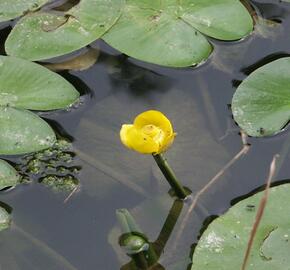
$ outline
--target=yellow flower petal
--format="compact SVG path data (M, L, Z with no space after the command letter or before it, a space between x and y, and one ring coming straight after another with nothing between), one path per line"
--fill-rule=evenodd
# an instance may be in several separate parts
M165 115L158 111L152 110L139 114L135 119L133 125L123 125L120 132L120 137L123 144L127 147L141 153L146 154L153 154L160 153L166 151L170 147L173 142L176 135L173 131L172 125Z
M129 142L128 137L127 135L129 130L135 127L131 124L125 124L123 125L122 126L122 127L120 131L120 138L123 144L129 148L132 148L130 144L130 140Z
M165 138L165 140L164 140L162 145L160 147L157 153L158 154L159 154L166 151L172 144L174 140L176 135L178 134L174 133L170 136Z
M149 154L157 152L159 148L159 146L151 137L147 135L142 133L139 129L136 129L134 125L123 125L120 134L121 140L124 145L131 149L143 154Z
M167 117L162 113L159 111L154 110L150 110L140 114L135 118L134 122L134 126L137 128L141 128L147 125L153 125L162 129L165 134L165 136L169 136L173 134L173 129L171 123Z

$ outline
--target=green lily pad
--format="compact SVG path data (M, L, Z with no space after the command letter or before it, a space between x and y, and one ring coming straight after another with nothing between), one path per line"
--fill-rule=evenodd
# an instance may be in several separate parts
M261 198L264 193L261 192L240 202L234 206L224 215L212 222L202 236L194 252L192 266L191 270L217 270L240 269L242 264L249 237L259 204ZM290 207L290 184L285 184L270 189L270 197L263 217L256 235L248 266L248 269L256 269L254 270L264 269L279 270L288 268L290 263L290 221L289 217Z
M26 1L20 0L1 0L0 3L0 22L2 22L10 20L20 16L24 14L29 11L33 11L38 8L45 4L47 2L49 2L49 0L24 0Z
M21 59L5 56L0 56L0 105L4 106L8 105L14 107L35 110L49 110L65 108L76 102L79 96L79 94L72 85L60 76L37 64Z
M1 231L8 228L10 226L10 222L11 222L10 216L6 210L0 206L0 231Z
M10 164L5 161L0 159L0 190L8 187L12 187L17 185L18 184L20 180L20 176L17 172Z
M237 40L242 38L249 34L253 28L253 21L250 15L244 6L237 0L220 0L216 1L206 0L177 1L169 0L156 1L156 0L143 1L137 0L127 0L124 10L121 17L118 21L102 38L113 47L126 54L133 57L144 61L166 66L181 67L195 65L208 58L212 50L212 47L204 35L223 40Z
M123 4L123 0L81 0L79 4L64 14L43 12L39 12L25 16L19 22L14 28L6 41L5 47L7 54L30 60L40 60L47 59L70 53L87 45L102 36L105 32L109 30L119 17L121 13L121 8Z
M273 135L277 133L287 124L290 119L290 58L286 57L272 62L256 70L246 78L238 88L233 97L232 104L232 108L234 119L245 132L249 135L259 137Z
M43 120L35 114L31 112L26 110L18 109L7 107L0 106L0 125L1 129L0 136L0 154L5 155L12 155L28 153L39 151L50 147L53 145L56 139L54 132L50 126Z

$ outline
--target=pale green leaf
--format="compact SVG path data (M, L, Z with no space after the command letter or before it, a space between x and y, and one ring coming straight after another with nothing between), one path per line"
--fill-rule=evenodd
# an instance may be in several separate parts
M192 270L218 270L241 269L242 264L248 241L255 218L261 197L264 194L261 192L240 202L234 206L224 215L212 222L202 236L194 252L192 266ZM264 214L257 232L251 253L248 268L257 270L268 269L275 270L288 269L290 262L290 223L289 219L290 205L290 184L285 184L270 189L270 196Z
M20 180L20 176L17 172L10 164L5 161L0 159L0 190L9 187L13 187L17 185L18 184Z
M7 21L13 19L22 15L29 11L32 11L38 8L47 2L49 2L49 0L0 0L0 22Z
M102 36L105 32L109 30L119 17L121 13L121 8L123 4L123 0L81 0L79 4L71 9L66 14L60 15L52 13L39 12L25 16L19 22L14 28L6 41L5 47L7 54L31 60L40 60L47 59L70 53L87 45Z
M29 62L29 61L7 56L0 56L0 105L4 106L8 105L14 107L35 110L49 110L65 108L76 102L79 96L79 94L74 87L60 76L37 64Z
M234 95L232 102L232 109L235 120L244 131L249 135L259 137L276 134L278 132L287 124L290 119L290 58L286 57L272 62L256 70L246 78L238 88Z
M1 231L8 228L10 226L10 222L11 222L10 216L6 210L0 206L0 231Z
M0 155L13 155L34 152L48 148L52 146L56 140L54 132L50 126L43 120L35 114L29 111L20 109L16 109L9 107L0 107L0 125L1 129L0 136Z
M219 39L226 40L235 40L240 39L249 34L253 28L253 22L251 16L243 5L237 0L220 0L216 1L206 0L177 1L169 0L158 1L154 0L147 1L133 0L128 0L121 17L115 25L102 38L113 47L124 53L137 59L165 66L182 67L195 65L208 58L212 50L212 47L203 34Z

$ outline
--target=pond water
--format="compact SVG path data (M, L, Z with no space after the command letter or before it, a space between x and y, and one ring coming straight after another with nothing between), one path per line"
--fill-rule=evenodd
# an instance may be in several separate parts
M173 147L165 154L182 183L196 193L230 161L243 148L238 126L234 123L229 105L234 92L241 81L251 72L260 66L280 57L290 55L290 4L273 1L251 1L258 15L272 23L258 23L254 33L242 41L230 43L214 41L215 51L208 61L197 68L169 69L136 61L118 53L101 41L97 41L90 46L101 49L99 59L92 67L84 71L59 72L82 93L82 103L78 108L41 114L55 129L59 136L73 140L74 165L82 168L77 176L82 186L65 204L68 193L56 193L35 181L0 194L0 200L12 211L13 225L10 230L2 231L0 237L0 270L27 270L40 269L45 270L76 269L80 270L97 269L109 270L118 269L130 261L118 245L118 238L121 233L116 218L116 209L127 208L152 242L157 238L173 203L173 199L168 194L168 185L151 157L129 151L122 146L119 139L119 128L124 123L131 123L136 115L148 109L155 109L164 112L172 122L178 135ZM240 159L202 196L193 212L184 224L184 219L189 208L189 202L184 204L182 211L166 245L159 262L165 269L179 270L186 269L190 262L191 253L206 219L224 213L234 199L250 192L263 184L267 176L270 162L277 152L281 156L275 180L289 179L290 171L288 163L290 144L288 129L276 136L262 139L249 138L250 151ZM3 44L11 28L8 24L0 24L1 54L5 54ZM1 157L14 163L24 162L18 157Z

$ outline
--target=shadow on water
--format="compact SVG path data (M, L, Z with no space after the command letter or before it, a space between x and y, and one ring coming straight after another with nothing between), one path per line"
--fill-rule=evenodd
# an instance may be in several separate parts
M290 55L290 5L273 0L269 3L251 2L261 18L280 22L274 28L269 27L262 34L257 31L243 41L229 43L214 41L216 51L205 64L196 68L178 69L163 68L131 59L114 51L101 41L93 42L92 47L102 47L98 62L85 71L67 71L59 73L76 87L83 96L82 104L68 111L59 111L39 114L51 124L59 135L73 141L74 161L83 168L78 176L82 187L68 202L63 203L68 194L56 193L36 182L21 186L10 192L0 193L1 200L13 208L13 221L19 230L15 227L0 234L0 266L6 266L5 270L58 269L101 269L105 270L120 269L131 269L130 260L119 246L120 227L116 221L115 210L127 207L148 237L167 244L161 249L158 269L185 270L184 261L189 259L192 243L196 243L201 232L214 218L227 210L233 198L237 198L262 185L266 177L269 162L275 153L281 153L285 162L289 156L289 129L275 137L263 139L250 138L251 149L247 155L236 163L200 200L189 219L186 229L176 244L175 239L189 206L185 204L171 233L164 239L158 236L173 203L168 194L168 187L158 169L148 155L141 156L124 148L119 141L120 126L124 123L131 123L136 115L145 110L154 109L162 111L171 119L178 134L173 146L166 154L178 177L196 194L241 148L241 138L228 105L236 88L245 77L257 68L273 60ZM276 179L289 179L290 167L283 161L277 171ZM0 31L0 53L4 54L4 42L12 27L3 24ZM5 158L18 164L19 159L14 157Z

